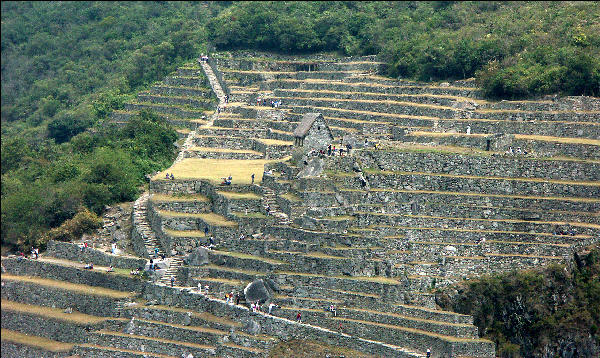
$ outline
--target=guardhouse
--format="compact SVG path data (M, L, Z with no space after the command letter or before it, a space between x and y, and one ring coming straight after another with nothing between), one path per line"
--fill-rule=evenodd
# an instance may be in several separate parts
M325 119L321 113L306 113L302 118L300 123L294 131L294 145L298 147L304 147L308 150L316 149L317 150L326 148L333 140L333 135Z

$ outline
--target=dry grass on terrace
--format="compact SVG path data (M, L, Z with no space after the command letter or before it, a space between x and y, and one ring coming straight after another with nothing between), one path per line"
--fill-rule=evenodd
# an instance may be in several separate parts
M177 237L206 237L205 233L203 231L199 230L182 230L182 231L167 229L168 228L163 228L163 232L170 236Z
M567 197L541 196L510 195L502 194L475 193L461 192L432 191L424 190L414 190L392 189L384 189L376 188L370 190L377 192L398 192L416 194L430 194L441 195L464 196L487 197L516 199L537 200L549 200L568 201L577 202L600 203L600 199L589 198ZM341 189L341 191L345 191L345 189Z
M216 270L228 272L232 272L245 274L250 275L261 276L267 274L264 272L262 272L237 268L233 268L225 266L221 266L213 264L207 264L209 265L204 265L203 268Z
M391 113L359 110L353 109L347 109L331 107L307 106L295 105L294 108L305 108L314 109L315 111L322 110L333 110L339 112L354 113L393 118L406 119L413 119L437 121L458 122L478 122L501 123L511 122L510 120L496 119L472 118L446 118L417 115L410 115ZM540 124L576 124L590 126L598 126L600 123L590 122L569 121L553 120L536 120L535 123ZM533 121L524 121L528 123ZM292 109L290 109L291 114Z
M600 146L600 140L589 139L585 138L560 137L533 135L515 134L515 139L534 140L543 141L572 144L584 144L591 145Z
M230 227L234 227L238 225L237 223L229 220L223 216L211 212L209 213L186 213L171 211L157 210L157 213L162 216L177 217L183 217L198 218L202 220L209 225Z
M346 102L367 103L371 104L376 103L382 104L399 105L411 107L417 107L437 109L444 110L457 110L452 107L438 105L418 103L414 102L410 102L390 100L378 100L356 99L344 99L324 97L283 97L284 99L307 100L317 101L334 102Z
M175 164L171 167L153 177L153 180L165 180L165 173L172 173L176 179L205 179L217 184L221 183L223 178L231 175L233 184L251 184L251 175L255 173L255 183L261 184L265 164L287 160L288 158L277 160L266 160L262 159L254 160L235 160L187 158Z
M71 313L65 313L63 309L26 304L2 299L1 302L1 308L4 310L30 314L44 317L50 319L55 319L78 324L96 324L110 319L121 320L118 318L93 316L75 311Z
M243 284L243 281L239 280L231 279L220 278L206 277L193 277L193 279L201 281L202 281L225 284L235 286Z
M359 320L347 318L337 317L333 317L330 319L334 320L345 321L364 324L372 326L376 326L386 328L424 335L452 342L486 342L493 343L487 339L475 338L477 339L469 338L462 338L451 336L444 335L417 329L416 329L388 324Z
M186 195L170 195L155 193L151 195L151 200L155 202L192 202L196 201L203 202L209 202L209 198L203 195L199 194L191 195L192 194Z
M231 251L227 251L211 250L211 253L219 255L224 255L238 258L242 259L246 259L260 261L272 264L285 264L287 263L279 260L278 260L267 258L236 252Z
M202 349L214 349L214 346L202 345L188 342L171 340L169 339L149 337L145 336L130 334L119 332L104 330L100 330L95 333L99 333L105 335L121 337L126 337L149 341L171 344L193 348Z
M600 146L600 140L584 138L562 137L519 134L514 134L515 139L540 141L573 144L582 144ZM489 133L473 133L469 134L463 133L441 132L415 131L410 133L411 136L441 137L486 137L490 135Z
M372 225L371 228L391 228L405 230L421 230L440 231L463 232L485 233L498 234L513 234L524 235L547 236L558 236L552 233L542 232L536 232L528 231L530 232L519 231L497 230L474 229L452 228L431 227L417 226L411 226L389 225ZM591 238L591 235L579 234L578 235L572 236L561 235L560 237L566 240L585 238Z
M149 358L175 358L175 357L163 354L156 353L144 352L129 349L121 348L116 348L84 343L86 344L78 344L79 346L99 349L102 350L106 350L114 352L123 353L131 353L135 355L142 355ZM74 356L77 358L78 356Z
M334 357L372 358L377 356L367 354L357 351L325 344L321 342L294 339L285 342L281 342L278 344L270 351L269 358L320 358L329 356Z
M222 346L226 346L232 348L247 351L256 354L263 354L266 352L263 350L258 348L246 347L229 342L227 343L223 343Z
M302 256L316 258L328 259L343 260L347 260L352 258L346 257L329 255L324 253L318 252L308 252L310 253L301 254Z
M217 191L217 194L221 195L227 198L227 199L240 200L246 200L261 199L261 196L255 193L251 192L241 192L221 191Z
M391 312L385 312L368 309L360 308L342 308L342 310L347 311L353 311L358 312L369 313L379 315L385 315L404 319L426 323L441 324L445 326L462 327L467 327L471 326L470 324L449 322L426 319L410 316L400 314Z
M351 91L320 90L304 89L278 89L281 91L291 92L312 93L325 93L336 94L351 95L355 94L377 96L390 98L391 97L401 98L404 97L426 97L437 98L452 99L463 102L469 102L483 104L491 103L484 100L479 99L475 99L467 97L448 95L439 95L426 93L420 94L399 94L389 93L373 92Z
M30 335L7 329L1 328L1 340L5 342L9 342L23 345L33 347L52 352L67 352L71 350L75 345L71 343L65 343L52 340L42 337Z
M242 153L249 154L262 155L262 153L253 150L235 149L224 148L210 147L201 147L193 146L195 147L191 147L187 150L191 151L202 152L207 152L228 153Z
M259 138L254 139L266 145L275 145L292 146L293 144L293 142L292 141L288 141L273 139Z
M2 280L17 281L31 283L42 286L62 289L79 293L97 296L107 297L120 299L134 296L134 293L114 290L101 287L91 286L80 284L76 284L68 282L29 276L20 276L8 274L2 274Z
M216 316L210 313L206 312L198 312L188 309L178 307L159 305L154 305L152 306L126 306L125 309L136 309L142 308L152 310L168 311L172 312L183 313L191 313L193 317L195 317L208 322L218 323L233 327L241 327L242 324L225 317Z
M375 276L371 277L367 276L332 276L300 272L288 271L278 271L274 274L280 274L294 276L316 277L321 278L331 278L345 280L363 281L387 284L398 285L401 283L396 279L379 276Z
M368 174L391 175L412 175L425 176L444 177L457 178L470 179L493 180L521 181L526 182L550 183L554 184L576 185L596 187L600 187L600 182L594 181L574 181L554 179L531 178L509 177L487 176L463 175L458 175L441 173L412 172L379 170L371 169L364 169Z
M388 214L372 213L372 215L399 216L428 219L456 220L470 221L491 222L521 223L539 224L558 225L564 225L584 227L600 229L600 225L592 223L575 222L561 221L534 221L519 219L495 219L479 218L457 217L435 216L423 215L401 214Z

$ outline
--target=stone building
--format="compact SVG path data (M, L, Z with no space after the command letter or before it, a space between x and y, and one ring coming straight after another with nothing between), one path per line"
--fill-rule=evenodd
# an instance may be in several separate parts
M307 150L318 149L325 149L333 140L332 132L321 113L305 113L298 127L294 131L294 144L298 147L303 147Z

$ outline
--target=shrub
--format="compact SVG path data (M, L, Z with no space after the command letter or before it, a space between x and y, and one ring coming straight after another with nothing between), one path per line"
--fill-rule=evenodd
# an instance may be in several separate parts
M79 239L84 233L91 233L95 230L101 227L103 222L101 218L96 215L85 208L82 208L73 218L65 221L58 227L50 230L39 244L46 244L49 240L68 241L73 241Z

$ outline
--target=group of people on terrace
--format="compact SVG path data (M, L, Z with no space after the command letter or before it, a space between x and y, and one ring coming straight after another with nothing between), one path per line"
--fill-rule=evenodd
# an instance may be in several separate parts
M277 108L282 105L280 104L282 103L281 99L276 100L270 99L272 100L268 100L263 98L258 97L256 102L256 106L265 106L270 105L272 109L273 108Z
M222 180L221 185L227 185L227 186L231 185L232 181L232 177L231 174L227 177L222 177L223 181Z
M165 179L170 180L174 180L175 178L173 174L166 173Z
M520 147L517 147L515 150L511 145L508 150L506 152L507 155L527 155L530 153Z

